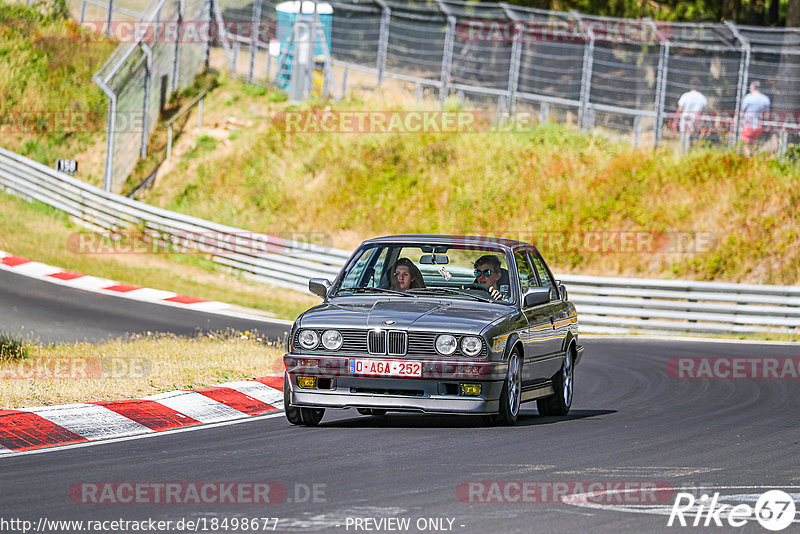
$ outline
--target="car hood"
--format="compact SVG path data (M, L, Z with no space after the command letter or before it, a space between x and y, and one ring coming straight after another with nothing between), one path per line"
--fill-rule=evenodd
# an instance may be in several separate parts
M306 328L382 328L408 330L457 332L464 333L480 333L491 323L513 312L508 305L478 302L429 299L425 298L414 299L406 297L383 297L367 299L360 297L333 298L329 303L311 309L300 318L299 326Z

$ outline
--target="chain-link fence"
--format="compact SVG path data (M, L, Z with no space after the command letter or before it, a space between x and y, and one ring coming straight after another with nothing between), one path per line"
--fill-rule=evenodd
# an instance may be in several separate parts
M772 99L771 113L761 125L760 148L784 155L789 145L797 144L800 115L800 28L772 28L714 24L674 23L590 16L574 12L557 12L509 5L458 1L334 0L327 2L333 7L332 60L346 92L349 71L373 74L378 87L388 78L417 84L419 94L429 91L443 101L448 97L459 97L467 106L494 108L500 121L510 119L573 123L587 129L599 128L626 136L635 144L658 145L667 140L724 147L736 145L742 131L743 101L751 81L761 82L761 91ZM257 0L252 4L222 12L236 56L231 68L256 83L269 81L273 60L268 54L269 41L275 38L275 3ZM674 115L680 95L696 88L707 96L708 106L691 123L691 128L682 128ZM254 35L236 34L236 23L260 22L260 32Z
M133 25L115 16L109 25L101 29L122 42L93 78L109 98L107 143L104 184L106 190L119 192L140 158L146 157L149 137L156 127L160 113L171 93L193 85L195 76L206 66L210 44L209 31L212 9L211 0L153 0L146 8L140 20ZM199 28L204 28L206 33L197 33ZM84 18L83 25L90 22Z

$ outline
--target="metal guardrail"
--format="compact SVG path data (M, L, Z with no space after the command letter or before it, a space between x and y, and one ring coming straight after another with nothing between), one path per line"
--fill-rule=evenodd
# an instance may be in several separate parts
M0 185L9 192L46 203L96 228L112 232L134 228L160 242L176 244L180 247L209 253L213 261L250 274L257 279L295 290L308 291L307 280L315 276L334 277L351 253L288 239L247 231L159 208L102 190L0 147Z
M122 231L133 227L163 243L179 243L181 247L210 253L213 261L272 284L306 292L309 278L318 277L333 279L350 256L350 252L247 231L159 208L99 189L0 147L0 186L12 193L41 201L95 227L110 231ZM563 274L559 278L567 285L571 300L579 311L582 331L606 333L652 332L661 333L675 332L714 333L800 332L800 287L599 277Z

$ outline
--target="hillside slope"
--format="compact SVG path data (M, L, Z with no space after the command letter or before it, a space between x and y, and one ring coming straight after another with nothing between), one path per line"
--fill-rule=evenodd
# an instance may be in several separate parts
M364 238L386 234L417 232L496 235L533 240L559 272L785 284L800 283L800 168L796 162L783 163L760 157L749 159L735 153L699 149L682 158L669 149L638 149L556 125L521 125L513 132L471 133L286 133L285 110L296 110L265 95L244 91L241 85L226 80L208 101L204 128L192 131L184 141L184 158L164 171L146 200L171 209L241 227L275 234L309 232L309 238L348 249ZM376 96L348 99L338 104L310 103L299 109L318 111L438 109L436 103L401 102ZM248 119L233 121L241 126L229 131L231 116Z

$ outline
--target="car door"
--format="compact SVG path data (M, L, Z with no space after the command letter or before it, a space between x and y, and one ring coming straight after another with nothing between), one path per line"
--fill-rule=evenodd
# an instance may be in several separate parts
M550 377L562 367L564 341L569 329L568 306L561 298L555 279L541 256L536 249L530 249L528 253L535 269L540 285L550 290L550 302L542 306L542 313L546 314L551 326L551 333L547 342L547 349L550 355L543 366Z
M515 264L520 286L520 304L527 323L520 333L520 338L523 344L525 354L522 374L523 388L551 377L553 373L549 373L551 366L550 361L553 351L551 346L552 342L553 328L550 319L550 303L527 307L524 303L524 294L531 288L539 286L538 279L525 250L520 250L514 253Z

